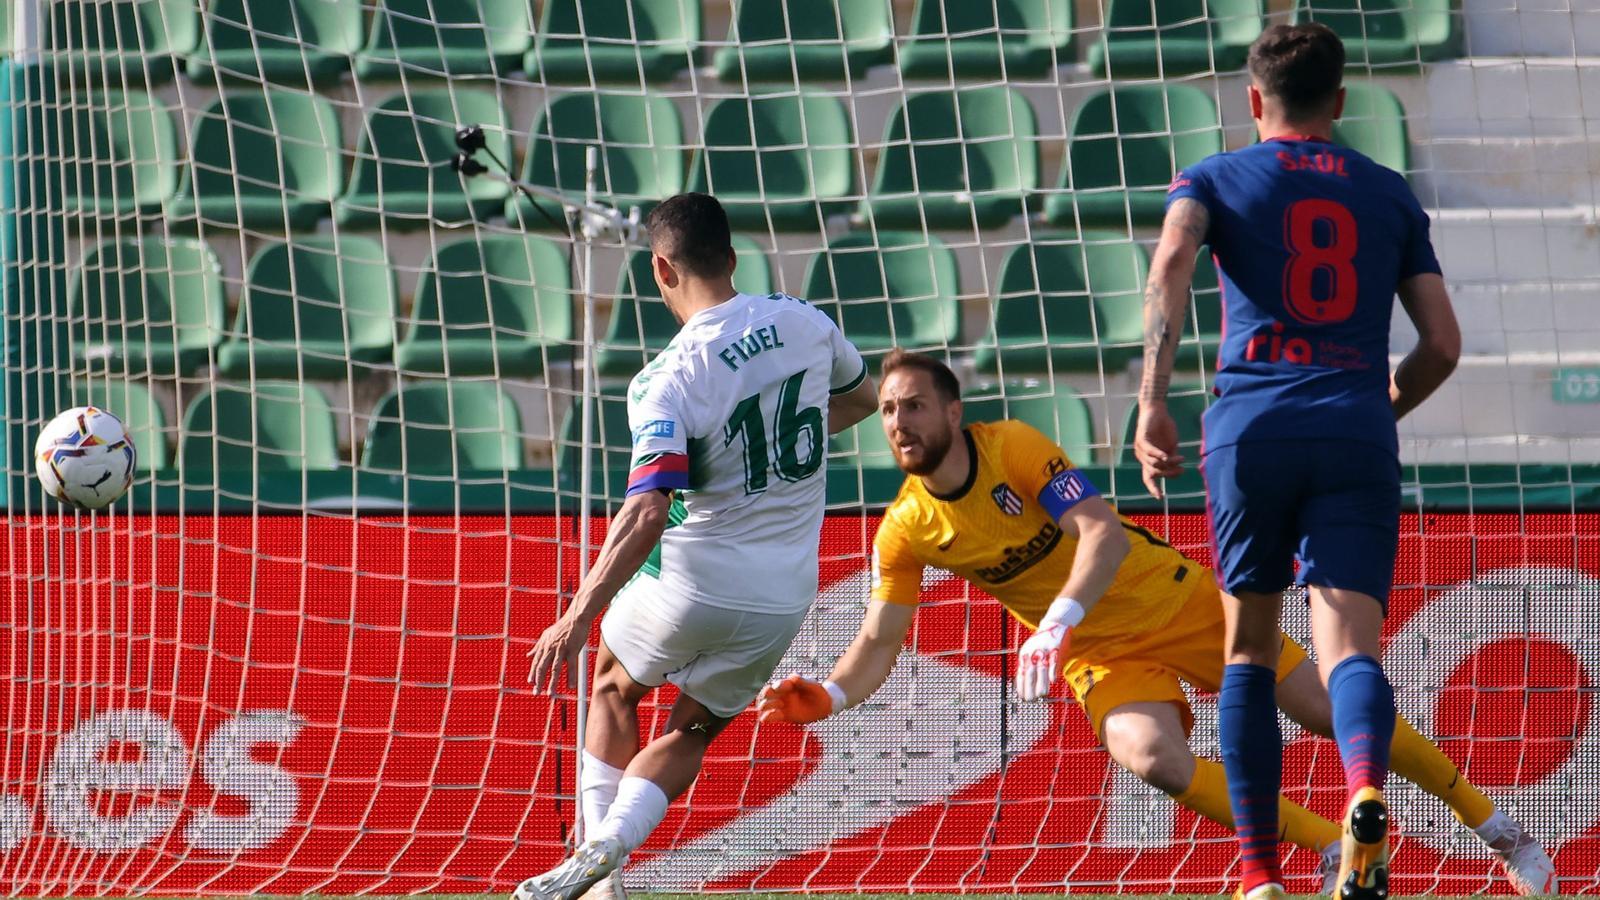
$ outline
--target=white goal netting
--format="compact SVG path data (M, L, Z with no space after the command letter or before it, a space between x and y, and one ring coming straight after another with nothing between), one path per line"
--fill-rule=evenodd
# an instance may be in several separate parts
M561 857L573 823L578 697L532 694L524 654L564 604L622 495L630 440L621 388L674 331L640 252L572 204L630 212L684 189L715 193L733 217L742 291L793 293L829 310L870 360L899 345L948 358L967 386L969 418L1021 417L1053 435L1140 524L1207 560L1200 482L1192 472L1165 507L1145 498L1126 449L1140 357L1142 286L1167 184L1182 164L1251 142L1243 51L1266 23L1312 17L1333 24L1350 45L1349 104L1335 137L1406 173L1423 202L1466 333L1462 369L1402 430L1408 506L1386 657L1404 711L1555 854L1564 891L1593 891L1600 872L1600 305L1593 128L1600 129L1600 7L1590 0L8 0L0 11L0 257L7 511L0 627L0 890L17 894L503 891ZM874 702L805 731L738 718L715 746L703 777L630 865L629 882L656 890L1219 891L1233 871L1234 840L1114 767L1069 699L1022 705L1004 684L1019 634L992 601L932 571L911 646ZM821 674L854 635L865 595L865 548L899 477L875 420L829 443L821 600L783 668ZM106 513L74 513L39 494L28 453L43 422L85 403L122 416L139 451L133 491ZM1397 891L1469 894L1499 883L1487 855L1433 798L1400 790ZM1173 396L1186 443L1195 444L1220 330L1216 280L1203 260ZM1289 729L1285 786L1291 797L1333 815L1343 790L1333 745ZM466 178L452 166L459 127L482 126L484 174ZM1212 699L1195 696L1197 752L1216 754ZM1288 871L1307 889L1315 855L1295 851ZM664 723L668 697L642 716L647 733Z

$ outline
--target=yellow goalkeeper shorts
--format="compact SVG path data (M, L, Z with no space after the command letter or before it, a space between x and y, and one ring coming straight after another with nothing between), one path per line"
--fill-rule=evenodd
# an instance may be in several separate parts
M1181 610L1160 630L1141 635L1107 637L1074 643L1063 675L1088 717L1096 735L1102 738L1105 716L1123 704L1142 702L1169 702L1179 707L1187 734L1193 727L1193 715L1180 680L1204 692L1220 691L1224 665L1224 619L1218 586L1208 577L1202 579ZM1307 657L1305 650L1284 633L1277 671L1279 683Z

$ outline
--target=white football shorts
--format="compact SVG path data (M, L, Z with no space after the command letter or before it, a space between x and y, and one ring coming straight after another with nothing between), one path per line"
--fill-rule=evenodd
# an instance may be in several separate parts
M635 683L657 687L669 681L720 718L732 718L748 707L773 674L809 612L770 614L723 609L668 595L654 577L641 573L619 592L602 619L601 632L606 645Z

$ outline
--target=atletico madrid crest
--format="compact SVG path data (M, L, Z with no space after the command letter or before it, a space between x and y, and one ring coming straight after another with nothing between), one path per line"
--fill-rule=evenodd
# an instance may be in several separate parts
M1020 516L1023 510L1023 499L1004 482L995 487L991 493L992 498L1001 511L1010 516Z

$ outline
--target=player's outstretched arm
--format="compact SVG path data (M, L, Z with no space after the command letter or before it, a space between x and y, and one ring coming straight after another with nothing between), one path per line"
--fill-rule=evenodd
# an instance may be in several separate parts
M659 490L649 490L629 495L611 524L594 566L583 581L566 612L542 634L529 655L533 660L528 678L537 693L547 682L553 690L560 663L566 663L569 686L575 682L578 657L587 641L592 623L640 567L660 540L667 523L671 492Z
M1060 524L1078 539L1069 577L1032 636L1018 649L1016 687L1022 699L1031 701L1047 696L1063 665L1070 645L1071 629L1077 625L1109 589L1130 549L1128 537L1116 512L1099 496L1088 496L1079 501L1061 515Z
M878 405L877 387L871 376L866 376L857 386L850 390L829 398L828 415L828 429L830 435L843 431L863 420L876 410Z
M1391 386L1391 400L1396 419L1401 418L1419 405L1441 385L1454 370L1461 352L1461 334L1443 278L1439 274L1425 273L1410 277L1399 285L1398 292L1403 307L1418 331L1418 343L1393 372Z
M858 634L847 651L836 663L827 681L821 684L794 674L764 688L758 700L761 720L806 723L819 720L863 701L881 686L892 670L915 616L916 606L872 600Z
M1154 252L1146 290L1144 312L1144 361L1139 397L1140 412L1134 440L1134 451L1142 467L1143 481L1153 497L1163 496L1159 481L1182 474L1183 457L1179 454L1177 428L1166 408L1167 395L1188 308L1196 255L1207 233L1210 218L1204 203L1186 196L1173 202L1167 213L1160 239Z

